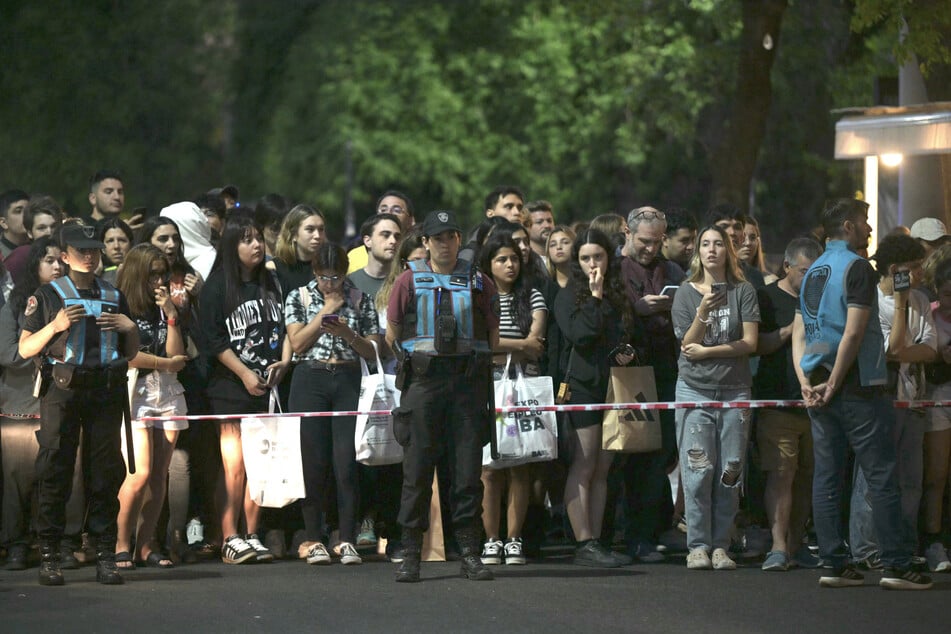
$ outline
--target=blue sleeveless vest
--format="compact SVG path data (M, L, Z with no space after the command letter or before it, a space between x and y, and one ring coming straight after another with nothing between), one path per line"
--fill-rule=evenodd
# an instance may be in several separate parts
M437 311L444 294L449 293L456 324L456 351L461 354L477 351L489 352L488 343L484 338L483 329L477 329L474 323L473 290L482 291L481 275L472 269L468 261L458 260L455 270L449 274L438 274L431 270L425 260L416 260L409 263L412 272L415 297L415 310L404 317L404 338L400 344L409 354L418 353L430 356L436 355L434 344Z
M69 276L64 276L49 283L62 299L65 307L83 305L89 317L97 318L104 312L119 312L119 291L103 280L96 278L99 290L99 298L82 298ZM66 363L77 366L83 366L85 361L85 340L89 319L82 319L70 327L66 345L66 353L63 359L48 358L50 363ZM100 339L100 363L102 367L107 367L119 359L118 342L118 333L114 331L99 331Z
M826 251L809 269L803 281L800 293L800 308L805 330L806 347L800 365L807 375L818 366L824 366L831 371L843 336L847 317L846 281L849 270L862 257L848 249L844 240L828 241ZM886 366L883 336L879 322L878 305L876 300L870 308L870 315L856 359L861 385L866 387L886 384Z

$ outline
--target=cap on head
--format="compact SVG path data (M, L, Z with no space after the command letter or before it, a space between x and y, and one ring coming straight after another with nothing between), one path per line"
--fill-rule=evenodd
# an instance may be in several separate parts
M453 231L461 233L461 229L456 219L456 214L451 211L432 211L426 217L423 226L423 235L428 237L437 235L446 231Z
M105 244L96 238L96 227L92 225L84 225L77 223L72 223L62 226L60 232L60 242L64 248L70 246L79 249L101 249L105 248Z
M931 217L926 217L915 221L911 227L910 232L911 237L928 241L934 241L942 238L948 235L946 226L941 220Z

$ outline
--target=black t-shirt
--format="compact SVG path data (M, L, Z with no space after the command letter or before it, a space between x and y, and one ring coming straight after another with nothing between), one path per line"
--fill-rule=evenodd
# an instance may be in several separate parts
M791 338L774 352L760 357L759 367L754 382L754 393L757 399L801 399L800 387L793 364ZM774 282L757 291L761 317L760 330L761 334L774 332L792 323L799 304L799 298L791 295L779 287L778 282Z
M18 318L21 328L32 333L36 333L56 318L58 312L64 305L59 295L50 284L44 284L38 288L28 300L23 314ZM83 367L101 367L100 352L100 331L94 317L85 317L84 360ZM62 360L65 356L69 329L54 336L40 354L44 357L50 356ZM80 297L86 299L100 299L100 290L98 284L89 289L77 289ZM125 296L119 291L119 312L128 316L130 312ZM124 335L119 334L118 349L121 357L124 346Z
M266 368L281 359L284 333L283 305L276 293L269 293L266 303L261 297L261 289L256 282L243 282L240 288L241 303L229 313L225 312L225 292L224 277L219 269L211 274L201 292L202 317L200 326L203 351L213 360L213 372L237 381L236 376L216 359L218 354L230 349L236 354L243 364L266 379Z
M273 260L278 280L281 286L282 300L286 299L289 293L293 290L306 285L315 277L311 262L297 260L294 264L289 266L276 258Z
M166 348L168 328L167 323L162 319L157 310L153 313L140 316L133 316L133 320L138 327L140 340L139 351L161 357L167 357ZM140 374L144 373L140 370Z

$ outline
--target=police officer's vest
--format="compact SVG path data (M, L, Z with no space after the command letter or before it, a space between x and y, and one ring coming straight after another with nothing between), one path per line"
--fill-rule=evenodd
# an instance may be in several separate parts
M828 242L826 251L809 269L802 283L800 295L800 308L805 329L806 346L800 366L807 375L819 366L824 366L831 371L844 333L847 316L847 278L850 267L863 258L848 249L844 241L837 240ZM856 358L861 386L885 385L887 377L883 335L880 328L877 300L870 307L870 315Z
M95 279L99 292L99 298L82 298L73 282L68 276L64 276L49 283L61 298L65 307L80 305L84 307L88 317L97 318L104 312L119 312L119 291L108 283L98 278ZM90 319L82 319L70 326L66 343L65 357L61 359L48 357L49 363L65 363L81 367L86 364L85 351L86 330L89 326ZM118 349L118 333L114 331L104 331L97 328L99 334L100 366L107 367L121 358Z
M408 262L412 272L415 297L415 310L409 310L404 317L402 347L411 354L437 355L434 344L436 321L439 307L447 305L447 293L456 325L456 351L462 355L473 351L488 352L489 348L486 339L486 326L480 312L473 308L473 293L482 291L481 275L467 261L459 259L453 272L449 274L441 274L431 271L425 259Z

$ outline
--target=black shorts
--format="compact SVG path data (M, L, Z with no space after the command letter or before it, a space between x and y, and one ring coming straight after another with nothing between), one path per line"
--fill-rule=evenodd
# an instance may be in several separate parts
M249 394L242 383L221 377L213 377L209 383L207 393L213 415L230 415L255 414L268 411L269 395L253 396Z

